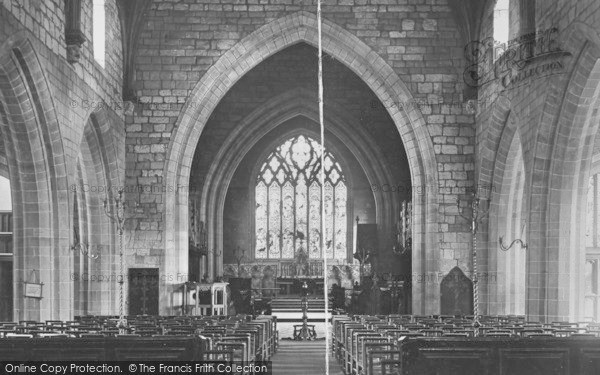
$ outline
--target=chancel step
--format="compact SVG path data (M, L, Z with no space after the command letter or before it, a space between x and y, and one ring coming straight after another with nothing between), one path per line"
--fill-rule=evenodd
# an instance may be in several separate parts
M278 298L271 301L271 307L273 312L280 311L302 311L302 298ZM325 308L325 302L323 298L308 298L308 312L324 312Z

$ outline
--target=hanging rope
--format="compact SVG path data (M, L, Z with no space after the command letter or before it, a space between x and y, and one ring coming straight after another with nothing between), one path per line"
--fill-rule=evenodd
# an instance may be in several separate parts
M473 234L473 260L472 258L473 266L473 281L474 287L473 294L474 316L474 322L477 323L479 322L479 287L477 259L477 234L475 231Z
M486 218L489 213L490 208L488 202L488 207L484 210L480 209L480 197L475 193L473 193L473 197L471 203L471 213L470 217L463 214L460 204L460 199L457 199L457 207L459 215L465 219L471 221L471 231L473 242L473 255L472 259L473 273L473 299L474 321L474 326L479 327L479 288L477 256L477 241L478 225ZM475 334L478 335L478 330Z
M322 55L322 25L321 0L317 0L317 15L318 37L318 94L319 116L320 129L321 147L320 175L321 195L321 228L325 228L325 193L324 186L325 182L324 161L324 152L325 148L324 131L323 96L323 78ZM329 375L329 329L328 312L329 308L328 293L328 281L327 258L327 252L323 245L325 243L321 234L321 246L323 259L325 314L324 322L325 324L325 343L326 347L325 356L325 374Z

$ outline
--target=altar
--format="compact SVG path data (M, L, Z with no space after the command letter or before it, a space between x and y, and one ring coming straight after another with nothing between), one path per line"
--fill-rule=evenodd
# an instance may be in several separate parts
M279 263L279 269L280 271L278 276L283 279L288 278L304 278L308 279L317 278L324 278L323 265L323 261L308 261L304 264L299 266L296 262L284 262L286 261Z
M291 278L277 278L277 285L279 292L279 296L302 295L302 286L305 282L308 287L308 295L323 295L324 287L324 278Z
M315 285L315 290L323 290L324 280L327 276L329 287L335 284L346 289L351 290L355 282L359 281L360 269L359 264L329 264L326 272L324 272L323 261L307 261L305 266L300 268L292 261L268 262L243 263L239 264L224 264L224 279L245 279L250 289L261 294L263 290L266 295L279 294L300 294L295 286L302 280Z

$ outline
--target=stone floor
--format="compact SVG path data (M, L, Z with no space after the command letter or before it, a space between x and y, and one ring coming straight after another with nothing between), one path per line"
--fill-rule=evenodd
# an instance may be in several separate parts
M305 341L280 340L278 352L272 357L273 365L273 375L325 375L326 361L325 354L326 356L325 340ZM329 354L329 375L343 375L342 368L333 357Z

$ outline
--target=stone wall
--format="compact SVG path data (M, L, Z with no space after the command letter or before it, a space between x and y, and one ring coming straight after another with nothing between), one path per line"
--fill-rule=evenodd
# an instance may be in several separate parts
M461 95L463 88L462 74L464 69L463 49L449 6L444 2L407 1L364 4L359 0L324 4L323 13L324 21L337 25L356 36L389 65L408 88L416 102L406 103L404 99L392 98L387 102L376 104L389 112L418 110L423 116L433 149L437 170L424 172L439 182L439 186L413 186L413 190L425 195L437 196L438 208L428 208L429 221L439 233L438 249L429 249L440 259L438 264L428 263L434 270L447 272L458 263L465 270L470 269L470 237L466 223L458 214L456 199L464 196L473 187L474 151L474 115L464 108ZM138 51L136 73L140 86L137 93L142 103L141 112L132 117L127 125L128 185L154 185L167 189L177 189L177 185L168 187L164 175L169 153L168 146L175 131L185 103L189 106L196 104L190 97L193 89L211 67L229 50L258 29L276 20L302 11L315 13L315 3L291 0L260 4L241 4L223 1L218 4L202 4L180 1L154 2L149 11L146 28L142 32ZM164 221L165 204L158 193L153 196L142 196L139 219L133 237L153 244L148 255L129 260L137 264L161 262L162 250L168 243Z
M107 179L100 188L104 191L110 186L118 186L124 167L124 149L123 106L121 102L122 54L120 25L114 0L106 1L106 68L99 67L92 55L92 1L82 1L82 19L83 31L86 38L79 63L72 65L66 61L64 1L26 1L8 0L0 3L0 52L3 82L0 93L3 110L2 129L6 167L10 173L15 221L15 296L15 319L71 319L75 313L81 311L74 295L83 285L97 293L90 293L88 311L92 313L114 312L117 304L116 283L102 285L79 281L73 276L80 273L79 262L69 249L74 240L72 226L73 192L79 189L82 182L76 175L77 164L83 164L81 157L82 144L86 143L84 129L92 114L96 114L98 132L96 138L100 145L96 157L100 154L108 155L104 161L96 159L91 162L104 170ZM37 270L44 285L44 298L40 300L23 297L22 280L28 280L32 269ZM83 271L94 273L98 270L114 273L114 244L107 235L108 246L105 253L94 265L90 264ZM30 135L21 130L26 125Z

